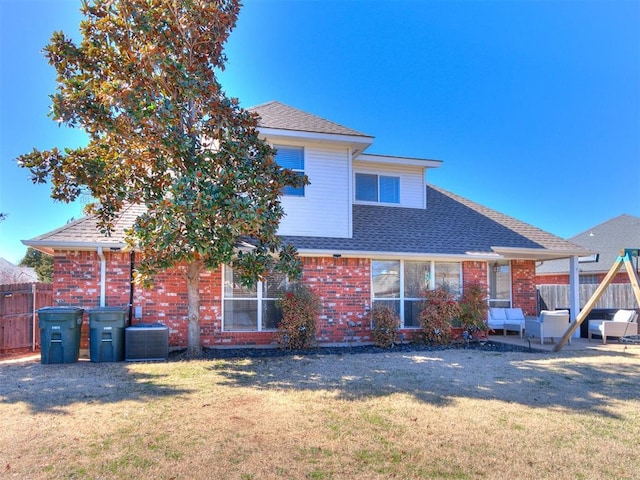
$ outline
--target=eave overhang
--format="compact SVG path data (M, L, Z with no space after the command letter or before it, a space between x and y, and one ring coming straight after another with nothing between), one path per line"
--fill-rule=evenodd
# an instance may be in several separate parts
M31 247L46 254L53 255L56 250L89 251L94 251L99 247L113 251L121 251L128 246L124 243L115 241L109 242L70 242L22 240L22 243L26 246Z
M404 166L408 165L426 168L438 168L444 163L440 160L415 158L411 157L403 157L386 155L368 154L362 154L356 159L360 162L365 162L373 164L399 165Z
M282 129L267 128L261 127L259 130L260 134L273 143L284 142L295 140L299 140L310 141L317 144L328 143L346 145L354 151L354 155L363 151L373 143L374 137L342 134L334 134Z
M540 261L567 258L586 255L593 253L583 249L570 250L564 249L545 249L502 247L492 247L493 252L466 252L462 254L438 254L426 252L422 253L413 253L393 251L370 251L339 249L298 249L298 254L302 257L322 256L327 257L331 256L341 258L363 258L386 259L435 259L455 261L485 261L508 260L531 260Z
M541 261L561 259L591 255L591 254L596 253L584 248L568 249L547 249L529 248L507 247L498 247L496 246L491 249L502 258L509 260L528 260Z

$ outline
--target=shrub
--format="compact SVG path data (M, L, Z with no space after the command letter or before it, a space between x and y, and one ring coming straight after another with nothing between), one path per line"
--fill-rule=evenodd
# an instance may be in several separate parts
M381 304L375 304L371 313L373 322L372 337L377 346L385 348L391 348L397 342L397 331L399 327L400 321L398 314L389 307Z
M424 342L434 344L449 344L451 341L451 328L452 322L460 316L460 308L453 295L441 288L433 290L429 290L424 294L425 300L423 308L420 313L420 321Z
M278 331L276 337L281 348L292 349L299 349L310 348L314 346L316 333L317 318L319 314L321 305L319 297L307 286L300 284L296 284L287 292L277 299L276 305L282 312L282 319L278 325Z
M488 331L487 318L487 312L488 308L486 288L476 283L465 285L462 297L459 302L460 310L460 315L461 325L471 334L481 331Z

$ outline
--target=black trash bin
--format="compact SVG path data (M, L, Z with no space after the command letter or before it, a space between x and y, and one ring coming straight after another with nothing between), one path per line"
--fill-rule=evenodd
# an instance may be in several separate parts
M76 307L45 307L37 310L39 323L41 342L41 364L74 363L78 361L79 356L82 320L84 309Z
M124 352L125 332L127 313L126 308L110 307L100 307L89 310L89 317L90 337L89 342L90 358L91 362L113 362L124 361Z

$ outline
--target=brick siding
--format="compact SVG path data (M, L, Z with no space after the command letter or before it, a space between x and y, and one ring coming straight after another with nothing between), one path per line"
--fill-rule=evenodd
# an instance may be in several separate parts
M534 316L537 314L536 297L536 286L535 261L531 260L511 260L512 299L512 306L522 308L524 314L528 316Z
M536 285L569 285L569 274L547 274L545 275L536 275ZM630 283L630 279L624 267L621 267L620 272L616 274L616 275L612 281L613 284L626 284ZM595 273L593 274L585 273L585 275L595 275L597 279L597 283L601 283L605 277L607 273Z
M362 258L302 257L303 281L320 296L322 307L318 324L317 339L320 344L366 343L371 341L370 319L371 297L371 260ZM133 306L142 308L142 319L133 319L133 324L162 322L170 328L170 345L184 347L187 343L187 301L186 282L178 268L162 272L156 277L151 288L134 287ZM100 305L100 259L97 252L71 252L56 252L54 260L53 304L79 306L87 310ZM200 282L201 304L200 308L201 340L203 346L261 346L274 344L274 332L224 332L222 326L222 269L201 272ZM106 282L105 290L107 306L128 308L130 292L131 259L128 252L108 252L104 253L106 265ZM527 315L535 315L535 264L531 261L513 261L512 265L513 305L522 308ZM474 283L487 284L487 262L472 261L462 263L463 285ZM85 311L81 347L87 349L89 334L88 315ZM420 333L415 329L406 329L400 332L407 340Z

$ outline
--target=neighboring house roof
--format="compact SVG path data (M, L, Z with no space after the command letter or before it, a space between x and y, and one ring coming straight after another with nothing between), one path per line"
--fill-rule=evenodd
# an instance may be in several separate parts
M353 238L285 236L283 241L293 244L304 254L336 254L347 255L376 254L462 256L473 258L490 258L499 253L505 258L555 258L590 253L585 250L556 236L432 185L427 186L427 209L422 209L369 205L353 205ZM118 219L111 237L106 237L98 232L96 218L86 217L23 243L50 252L54 249L94 249L98 246L116 248L124 247L124 230L131 226L136 216L143 212L143 207L130 206Z
M582 273L599 273L609 271L613 265L621 251L626 248L640 248L640 217L624 214L604 222L568 239L571 242L599 254L598 262L579 263L579 267ZM536 269L537 275L552 274L569 274L569 263L567 259L545 262Z
M272 101L247 109L251 112L257 113L260 116L259 123L260 128L278 129L326 134L355 136L362 137L373 137L312 114L303 111L276 101Z
M37 275L34 269L30 267L24 267L15 265L4 258L0 258L0 284L32 283L37 282Z

